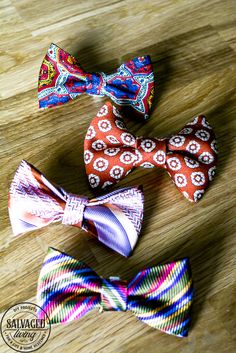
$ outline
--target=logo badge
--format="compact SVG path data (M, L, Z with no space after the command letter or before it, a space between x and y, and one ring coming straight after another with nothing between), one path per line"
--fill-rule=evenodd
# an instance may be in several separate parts
M2 318L0 326L2 338L8 346L16 351L21 352L33 352L42 347L47 341L50 335L51 330L51 326L50 321L45 311L37 305L33 303L27 302L22 302L11 307L5 312Z

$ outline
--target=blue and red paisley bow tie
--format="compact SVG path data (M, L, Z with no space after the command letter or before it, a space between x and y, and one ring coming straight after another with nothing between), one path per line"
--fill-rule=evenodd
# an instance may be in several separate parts
M86 73L76 59L71 55L60 48L56 44L51 44L41 66L39 77L38 90L39 108L46 108L61 105L75 98L83 93L99 96L107 96L117 104L123 106L131 106L140 118L148 119L154 94L154 77L150 55L135 58L121 65L115 73L108 75L104 73Z

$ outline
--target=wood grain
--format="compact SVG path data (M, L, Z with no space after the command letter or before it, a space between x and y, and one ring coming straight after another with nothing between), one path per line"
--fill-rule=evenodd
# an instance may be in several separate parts
M128 280L143 267L187 256L191 261L195 286L195 298L191 331L188 338L180 339L160 333L139 322L129 313L105 313L92 312L80 320L65 326L53 326L50 339L39 352L100 353L174 353L232 353L236 351L236 290L235 183L236 47L236 2L232 0L164 0L148 1L126 0L80 0L56 1L2 0L0 4L1 33L0 80L1 84L0 153L1 166L0 170L1 260L1 288L0 309L2 313L12 305L21 301L34 301L39 271L48 246L52 246L68 253L86 262L103 277L117 275ZM204 113L214 127L218 139L220 152L217 177L203 199L195 206L182 197L163 170L135 170L118 186L143 184L145 193L145 220L141 237L132 257L125 259L106 248L82 231L57 224L13 239L7 211L8 189L16 168L23 158L33 164L51 179L69 191L92 196L87 183L83 162L83 139L89 123L106 99L94 99L85 95L65 106L45 111L38 111L37 92L37 81L40 64L51 41L78 57L82 65L89 70L110 72L124 61L137 55L150 54L153 60L157 85L155 104L151 119L145 124L127 119L127 125L135 134L147 136L167 136L177 131L196 114ZM10 348L0 339L0 352L11 352Z

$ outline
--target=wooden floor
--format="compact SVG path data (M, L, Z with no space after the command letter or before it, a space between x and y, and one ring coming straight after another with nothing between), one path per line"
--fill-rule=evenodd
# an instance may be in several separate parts
M236 353L236 249L235 214L235 181L236 53L236 0L230 0L119 0L56 0L2 0L0 4L1 12L1 72L0 165L1 269L0 284L1 288L0 309L2 313L14 304L23 301L34 301L39 271L48 246L53 246L83 260L101 275L105 277L116 275L128 280L138 271L144 267L186 256L190 256L196 293L193 309L191 330L188 338L182 339L161 333L141 323L129 313L104 313L92 312L80 320L67 325L53 327L50 339L39 352L98 353ZM218 139L220 152L217 177L203 199L197 205L189 204L173 185L164 170L135 170L118 186L143 184L145 193L145 219L142 235L132 257L127 260L101 245L90 236L76 228L54 225L13 239L7 209L8 189L15 170L23 158L27 160L68 191L83 194L92 195L87 183L83 162L83 139L89 123L106 99L94 98L84 95L71 103L55 109L38 111L37 82L40 64L51 41L78 57L82 65L89 70L110 72L123 62L138 55L150 54L154 63L157 86L154 110L150 120L144 124L127 119L127 124L133 133L146 136L166 136L177 131L196 114L204 113L214 127ZM0 352L11 351L0 338Z

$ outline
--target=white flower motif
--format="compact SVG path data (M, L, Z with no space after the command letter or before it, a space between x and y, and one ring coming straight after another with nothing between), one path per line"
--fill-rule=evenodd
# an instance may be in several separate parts
M122 133L121 136L121 138L124 144L130 146L134 144L135 142L135 138L132 134L128 133Z
M165 164L166 159L166 155L164 151L160 150L158 150L153 157L153 160L158 164Z
M216 171L216 167L215 166L211 167L208 171L208 176L210 181L212 181L214 179Z
M196 190L194 193L194 200L195 202L199 201L202 197L204 193L204 190Z
M102 187L102 189L104 189L108 186L112 185L114 184L110 181L106 181L106 183L105 181Z
M156 144L153 140L149 139L143 139L140 145L142 149L146 152L150 152L154 150L156 146Z
M183 146L183 145L185 141L185 137L180 135L175 135L177 136L172 136L169 141L170 144L176 147L178 147Z
M189 134L194 130L191 128L183 128L180 132L180 134Z
M184 157L185 162L188 167L191 168L195 168L199 167L199 163L196 161L188 157Z
M212 129L210 125L204 116L202 119L202 124L203 126L209 128L207 129Z
M115 156L120 150L120 148L108 148L104 150L104 154L108 155L109 156Z
M98 158L94 161L93 165L94 169L101 172L107 169L109 164L107 160L103 158L99 157L101 158Z
M85 164L89 164L93 158L93 156L94 156L92 152L88 150L85 150L84 153L84 160Z
M113 113L116 117L121 118L122 118L122 116L119 110L113 105Z
M100 181L100 179L97 175L93 174L89 174L88 177L89 182L92 188L94 188L98 186Z
M120 161L125 164L131 164L137 159L136 155L128 151L126 151L122 153L120 157Z
M184 174L178 173L174 175L175 184L179 187L185 187L187 184L187 180Z
M210 137L210 133L207 131L202 129L200 130L199 130L195 133L196 137L197 137L203 141L208 141Z
M198 116L194 118L193 121L190 122L186 125L194 125L198 123Z
M155 166L151 163L149 162L145 162L140 165L140 166L146 168L152 168Z
M115 179L120 179L124 172L124 169L121 167L116 165L115 167L114 165L110 171L111 178L112 176Z
M215 140L214 139L211 143L211 147L213 151L217 154L218 152L217 141Z
M200 186L204 185L205 181L205 177L203 172L197 171L199 172L192 172L191 174L191 178L192 184L196 186Z
M96 132L94 128L91 126L90 126L87 131L87 133L85 139L88 140L89 140L95 137L96 136Z
M114 144L119 144L120 143L118 139L114 136L113 135L110 135L106 136L107 140L111 143Z
M170 169L176 171L180 169L181 169L181 164L180 160L176 157L171 157L173 158L169 158L167 161L167 163Z
M194 140L191 140L186 147L186 150L194 154L196 153L200 150L200 146L201 147L199 143Z
M101 120L98 123L98 127L100 131L105 132L110 131L112 129L111 122L110 124L109 120L105 119Z
M107 115L108 113L108 108L105 104L99 111L97 114L97 117L101 117Z
M107 146L104 142L103 140L97 140L92 143L92 148L96 150L97 151L105 149Z
M115 123L118 128L122 130L126 129L126 127L123 122L124 121L119 120L115 120Z
M198 158L198 160L205 164L210 164L214 161L214 157L211 153L207 152L203 152Z

